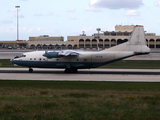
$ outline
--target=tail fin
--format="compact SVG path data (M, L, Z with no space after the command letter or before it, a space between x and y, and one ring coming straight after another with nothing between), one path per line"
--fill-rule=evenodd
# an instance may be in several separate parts
M141 54L146 53L150 53L150 48L148 48L146 44L146 40L144 32L144 30L143 26L139 25L136 25L129 39L129 41L124 43L110 48L103 51L133 51L135 53L143 53Z
M133 32L132 33L130 39L129 38L130 45L146 45L146 41L145 37L144 30L143 26L137 25L136 25Z

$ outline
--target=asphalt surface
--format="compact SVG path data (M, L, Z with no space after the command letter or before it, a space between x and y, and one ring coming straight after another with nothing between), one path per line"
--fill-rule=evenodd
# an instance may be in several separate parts
M29 73L28 70L28 68L0 68L0 80L51 80L55 81L58 80L77 81L111 81L138 82L160 82L160 70L146 69L89 69L91 70L86 69L78 70L78 73L70 74L66 74L63 69L42 69L32 68L34 69L33 73ZM160 60L160 50L156 49L157 50L152 50L150 54L146 55L135 56L130 58L125 59L128 60ZM27 52L34 51L32 50L10 50L0 49L0 59L9 59L14 57L22 53Z
M34 73L29 73L27 68L0 68L0 80L44 80L55 81L59 80L68 81L113 81L136 82L160 82L160 70L144 69L89 69L83 69L78 71L78 73L70 74L64 73L64 70L62 69L41 69L35 68L33 72Z
M121 74L126 75L124 74L131 75L160 75L160 70L150 69L79 69L77 73L70 73L73 74ZM42 74L40 73L45 74L66 74L68 73L64 73L64 69L45 69L37 68L33 68L33 73L30 73L31 74ZM0 73L11 73L9 74L14 73L29 73L29 72L28 69L29 68L0 68Z

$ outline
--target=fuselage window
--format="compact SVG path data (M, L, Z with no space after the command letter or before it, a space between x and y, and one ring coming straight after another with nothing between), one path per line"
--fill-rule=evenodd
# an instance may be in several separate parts
M33 59L36 60L36 58Z
M88 59L84 59L85 63L87 60Z
M32 60L32 58L29 59Z
M45 57L43 60L45 61Z
M78 58L77 61L79 61Z
M41 61L41 58L38 59Z

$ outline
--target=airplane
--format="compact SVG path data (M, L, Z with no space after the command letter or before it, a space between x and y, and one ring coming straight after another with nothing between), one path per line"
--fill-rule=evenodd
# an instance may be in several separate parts
M123 59L134 56L139 55L148 54L150 53L150 49L146 44L146 40L144 32L144 27L141 25L136 25L128 41L126 42L110 48L100 51L92 52L94 51L81 51L71 50L51 51L47 51L49 50L43 51L39 51L27 52L13 58L11 60L12 63L18 65L22 66L29 67L29 72L33 72L33 68L58 68L65 69L64 73L75 73L80 69L87 69L94 68L107 64Z

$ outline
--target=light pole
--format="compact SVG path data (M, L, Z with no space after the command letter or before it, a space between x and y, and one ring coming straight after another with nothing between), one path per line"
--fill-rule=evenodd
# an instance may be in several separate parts
M18 16L18 8L20 8L20 6L15 6L16 9L17 7L17 40L19 40L19 29Z
M97 28L98 34L98 52L99 50L99 31L101 31L101 29L99 28Z

